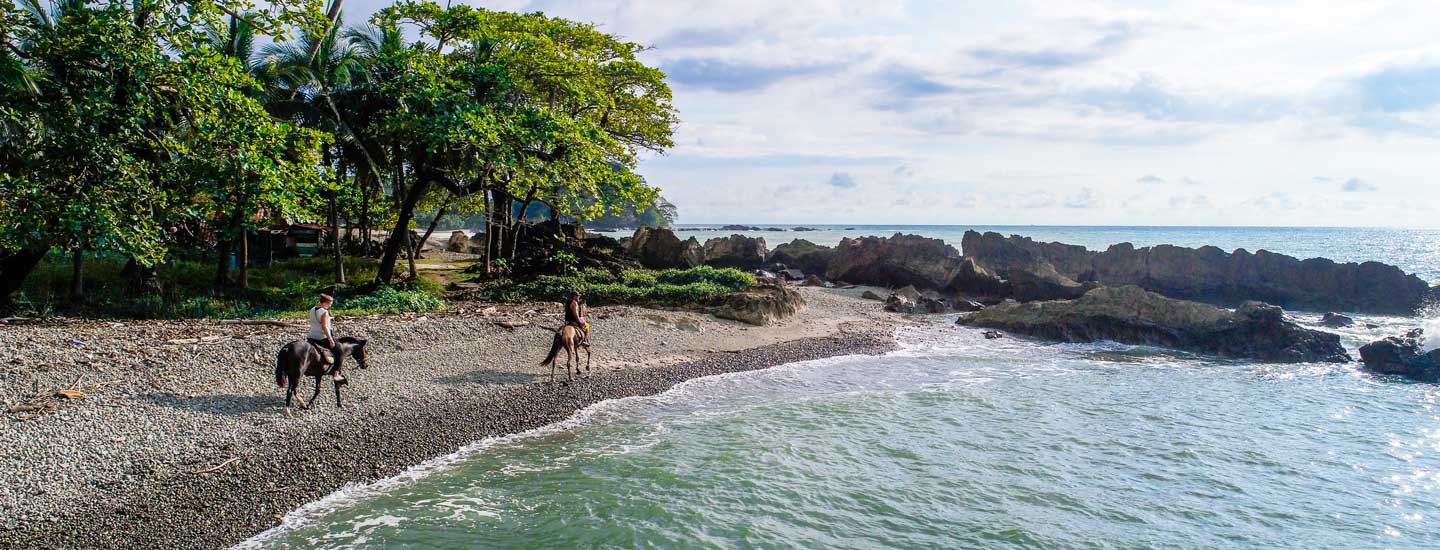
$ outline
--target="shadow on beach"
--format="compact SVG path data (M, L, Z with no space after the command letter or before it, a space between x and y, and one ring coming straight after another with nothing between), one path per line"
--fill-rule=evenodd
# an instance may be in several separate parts
M147 394L144 399L158 405L176 409L208 414L227 416L242 416L247 414L282 408L284 401L283 395L228 394L187 396L168 392ZM308 391L303 397L309 397Z

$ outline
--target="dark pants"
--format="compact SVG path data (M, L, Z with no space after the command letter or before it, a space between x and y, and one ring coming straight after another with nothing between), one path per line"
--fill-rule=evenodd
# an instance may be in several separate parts
M331 368L331 372L339 372L341 367L341 358L339 346L331 347L326 340L307 339L311 345L321 349L329 350L334 360L334 363Z

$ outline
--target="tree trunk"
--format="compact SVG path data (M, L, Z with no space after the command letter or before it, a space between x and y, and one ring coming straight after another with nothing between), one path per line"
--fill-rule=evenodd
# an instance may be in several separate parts
M412 220L415 207L428 188L429 182L423 179L415 182L403 195L397 214L397 219L393 230L387 240L383 255L377 270L377 283L388 284L393 280L395 264L400 252L401 246L408 244L409 226Z
M369 174L363 175L357 174L357 182L364 182L361 187L361 205L360 220L363 255L368 256L370 248L369 244L371 237L370 206L370 196L373 188Z
M72 254L72 267L70 296L72 303L77 304L81 303L84 299L84 247L77 245Z
M230 251L233 244L228 238L217 242L217 256L216 273L214 283L214 287L218 290L223 290L227 287L230 271Z
M521 227L525 222L526 216L528 209L533 202L538 188L532 186L523 202L522 202L518 217L515 219L511 228L509 258L513 261L518 249L518 244Z
M486 240L484 248L484 266L485 274L489 275L493 273L493 267L491 251L491 245L494 233L490 206L492 201L488 190L482 190L482 196L484 203L485 236Z
M425 244L428 243L429 239L438 225L440 220L447 212L445 207L442 207L429 225L426 231L418 242L414 244L414 256L418 257L418 254ZM417 277L415 262L412 260L409 265L410 270L409 275L412 280Z
M334 270L337 285L346 283L345 276L342 251L341 252L339 225L337 205L337 200L338 190L331 193L329 198L331 238L333 250Z
M22 249L13 251L0 251L0 303L9 303L11 295L19 289L27 277L31 274L48 252L48 249Z
M243 290L248 290L248 268L249 260L248 231L243 231L240 238L240 251L238 280L238 287Z

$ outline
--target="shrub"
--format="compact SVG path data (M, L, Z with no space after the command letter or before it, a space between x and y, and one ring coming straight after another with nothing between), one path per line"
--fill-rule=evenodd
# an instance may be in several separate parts
M444 303L442 299L422 290L382 287L369 294L352 298L340 304L339 312L350 313L386 313L393 314L432 311L444 308Z
M704 282L714 284L729 291L738 291L747 289L755 284L755 279L752 275L733 268L716 268L709 266L700 266L683 270L666 270L659 273L657 277L657 282L675 285L683 285Z
M621 273L621 281L625 286L639 288L650 288L655 286L657 282L657 278L654 272L645 270L627 270Z

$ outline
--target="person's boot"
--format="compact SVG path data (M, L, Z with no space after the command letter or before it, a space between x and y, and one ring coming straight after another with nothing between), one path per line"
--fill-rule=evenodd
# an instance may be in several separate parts
M338 369L332 373L332 378L335 384L339 385L343 385L348 383L348 379Z

